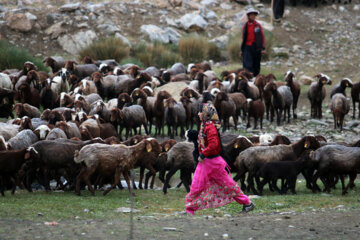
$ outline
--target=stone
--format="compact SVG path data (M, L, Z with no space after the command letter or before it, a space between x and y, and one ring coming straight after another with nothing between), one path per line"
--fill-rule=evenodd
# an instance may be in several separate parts
M152 42L155 41L159 41L163 43L176 43L178 42L180 38L180 34L174 29L170 27L163 29L155 25L150 24L148 25L142 25L141 28L141 32L145 34L149 37Z
M115 210L116 212L125 213L129 213L131 212L131 208L124 207L120 207ZM133 208L132 211L133 213L137 213L141 211L140 210Z
M224 35L217 37L209 41L215 43L216 46L221 49L225 49L227 44L229 40L229 37L227 35Z
M17 30L21 32L27 32L31 31L32 27L32 23L31 22L24 13L13 13L15 14L10 14L6 20L7 20L7 26L12 29L15 30Z
M203 0L199 3L202 5L206 7L215 7L219 4L218 0Z
M27 18L31 21L36 21L37 19L37 17L29 12L26 12L25 14Z
M360 23L358 23L355 25L358 30L360 30Z
M57 38L58 42L63 49L64 50L69 53L74 54L75 54L80 50L85 47L86 47L92 43L97 37L96 33L92 30L89 30L85 31L81 31L71 35L64 35Z
M121 13L127 15L128 13L129 15L131 11L130 10L127 6L122 3L121 3L117 5L114 2L114 4L111 8Z
M261 25L264 29L270 31L270 32L273 31L274 27L272 24L265 22L261 20L257 20Z
M60 22L55 24L54 24L45 30L45 33L50 36L51 39L55 39L59 37L62 34L66 32L66 29L62 27L66 24L64 22Z
M0 12L6 12L8 10L6 8L1 5L0 6Z
M109 35L113 34L117 32L121 32L121 30L117 25L111 24L101 24L97 26L97 28L102 34Z
M193 31L194 30L196 31L201 30L205 30L208 24L204 18L201 15L193 13L189 13L187 14L186 14L179 19L180 23L180 26L185 30L189 31L189 30Z
M115 32L115 37L118 38L119 38L126 44L130 46L131 46L131 44L129 40L124 36L122 35L118 32L116 34Z
M228 10L232 9L232 5L231 5L227 3L224 2L220 4L220 7L223 9Z
M307 120L308 125L309 124L319 125L326 126L330 125L325 122L320 120L314 119L309 119L311 120Z
M99 12L100 10L104 10L105 4L101 3L96 4L90 3L89 2L86 6L86 9L90 12Z
M182 6L183 2L182 0L168 0L169 4L173 7L178 7Z
M61 12L72 12L77 10L81 8L80 7L83 5L79 2L75 2L77 3L71 3L63 5L59 8Z
M166 231L177 231L177 228L169 227L163 227L163 230Z
M57 13L49 13L51 14L47 14L46 17L46 23L49 24L53 24L57 21L62 17L62 15Z

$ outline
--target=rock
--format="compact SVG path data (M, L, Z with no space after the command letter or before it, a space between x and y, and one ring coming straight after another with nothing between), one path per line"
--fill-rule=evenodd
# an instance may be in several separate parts
M47 14L46 17L46 23L49 24L53 24L58 20L60 19L62 15L57 13L49 13L51 14Z
M77 10L83 5L79 2L75 3L71 3L63 5L59 8L61 12L72 12Z
M124 207L120 207L115 210L116 212L125 213L130 213L131 211L131 208ZM135 214L136 213L140 212L140 210L136 209L133 208L132 210Z
M207 11L204 17L209 20L216 20L218 17L216 13L214 11L210 10L211 11Z
M220 4L220 7L223 9L228 10L232 9L232 5L231 5L227 3L224 2Z
M88 30L86 31L81 31L71 35L65 35L61 36L58 38L58 42L64 50L68 52L68 53L75 54L80 50L85 47L91 44L97 37L96 33L92 30Z
M347 125L347 126L351 128L355 128L359 126L360 126L360 121L358 120L352 120L348 122Z
M343 6L339 6L339 11L342 12L346 11L346 10Z
M260 3L256 4L255 7L259 9L263 9L264 8L264 4Z
M359 11L360 9L360 5L356 4L355 6L354 4L353 10L355 11Z
M112 9L113 9L121 13L127 15L128 13L129 15L131 11L130 10L127 6L122 3L121 3L117 5L115 3L112 7Z
M141 28L141 32L145 34L149 37L151 41L159 41L163 43L176 43L178 42L180 38L180 34L174 29L170 27L163 29L155 25L150 24L148 25L142 25Z
M312 77L306 76L307 75L303 75L301 76L300 76L299 80L302 84L306 85L310 85L312 82L313 81Z
M229 37L227 35L224 35L220 36L209 41L215 43L217 47L221 49L225 49L226 46L229 40Z
M188 31L189 30L196 30L194 31L201 30L205 30L208 24L204 18L201 15L192 13L188 13L180 18L179 20L180 22L180 26L184 29Z
M203 0L199 3L202 5L206 7L215 7L219 4L218 0Z
M45 30L45 33L50 36L51 39L55 39L59 37L61 34L66 32L66 29L61 26L64 26L65 24L64 22L60 22L58 23L57 23L51 26Z
M247 17L246 12L247 11L243 10L239 12L238 12L234 15L234 19L235 17L234 21L241 24L247 22Z
M311 124L319 125L326 126L330 125L325 122L320 120L315 119L311 119L306 121L308 122L306 123Z
M176 101L179 101L180 97L180 93L179 89L183 89L188 86L185 82L171 82L169 83L164 85L160 87L155 88L154 92L155 98L157 94L157 93L162 90L165 90L171 94Z
M177 231L177 228L169 227L163 227L163 230L166 231Z
M178 7L182 6L183 2L182 0L168 0L169 4L173 7Z
M129 40L124 36L117 32L115 35L116 38L120 38L124 43L130 46L131 46L131 44Z
M31 21L36 21L37 19L38 18L34 15L28 12L25 13L25 14L27 18Z
M10 14L6 20L7 20L7 26L12 29L15 30L17 30L21 32L27 32L31 31L32 27L32 23L31 22L24 13L13 13L15 14Z
M273 47L273 50L274 54L289 54L289 50L287 48L281 47Z
M356 28L360 30L360 23L358 23L354 26L356 26Z
M262 26L264 29L270 31L270 32L273 31L274 28L272 24L259 20L257 20Z
M113 34L117 32L121 32L121 30L117 25L111 24L101 24L97 26L97 28L101 33L105 35L109 35Z
M0 6L0 12L6 12L8 10L6 8L1 5Z
M94 3L89 3L86 5L86 9L90 12L99 12L100 10L104 10L105 5L104 3L92 4Z

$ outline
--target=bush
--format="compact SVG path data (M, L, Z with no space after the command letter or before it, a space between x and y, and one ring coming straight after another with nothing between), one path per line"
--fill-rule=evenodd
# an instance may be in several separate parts
M166 68L181 60L181 58L178 53L174 51L174 47L170 45L166 45L159 42L155 42L150 44L142 43L139 44L135 47L134 52L135 58L140 60L143 63L144 67L153 66Z
M26 49L20 47L14 46L7 42L3 40L0 40L0 69L10 69L12 68L21 69L23 68L23 64L27 61L31 61L32 62L37 66L39 71L44 71L48 72L49 70L43 63L41 58L35 57L29 53Z
M84 48L79 51L79 60L82 60L85 56L89 56L93 59L95 60L114 59L119 62L130 55L130 47L120 39L115 37L107 37L94 42L88 46Z
M241 61L239 54L241 50L242 37L242 33L240 32L230 36L228 44L226 49L229 57L232 62L237 62Z
M123 59L120 63L120 65L124 65L130 63L134 64L140 67L140 68L144 68L144 66L142 62L138 59L134 57L130 57Z
M208 56L208 49L209 45L205 37L204 37L197 35L190 35L185 37L184 37L179 40L179 52L185 64L187 64L193 62L200 62L207 58Z
M207 59L212 60L216 62L218 62L222 60L223 60L220 49L219 49L215 43L208 43L207 48L207 53L208 51L207 58Z

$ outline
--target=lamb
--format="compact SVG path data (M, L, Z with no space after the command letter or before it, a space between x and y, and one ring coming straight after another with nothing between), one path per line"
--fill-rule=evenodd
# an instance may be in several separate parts
M67 136L63 130L59 128L53 128L47 135L45 139L46 140L54 140L62 138L67 139Z
M89 115L93 115L98 114L100 118L102 118L105 122L109 122L110 120L110 111L106 108L105 103L101 100L100 100L95 103L94 102L91 111L90 110Z
M247 99L248 120L247 126L245 127L250 128L250 117L253 117L254 119L254 129L256 129L258 120L259 118L260 124L260 129L262 129L263 125L263 118L265 111L265 107L264 103L260 100L253 101L250 97L249 99Z
M78 138L81 139L81 135L80 131L78 127L75 123L71 122L60 121L56 123L55 127L59 128L64 131L68 139L74 138Z
M134 102L136 102L140 98L139 103L143 108L145 112L146 116L147 119L149 123L148 132L151 133L151 131L153 123L153 119L155 114L154 111L155 97L149 96L147 95L143 89L135 89L131 94L131 96Z
M80 81L78 85L79 87L79 92L80 90L83 95L88 95L93 93L97 93L97 89L95 83L92 81L86 79L82 79L84 80L81 80L81 83Z
M44 65L51 68L53 73L57 72L62 68L65 66L65 61L61 58L63 57L46 57L42 62L46 64Z
M165 102L166 107L164 112L165 118L166 123L168 127L168 135L173 139L175 135L179 135L178 134L177 128L180 127L180 135L183 136L185 132L184 131L184 127L186 123L186 114L185 109L182 103L177 103L174 98L170 97Z
M129 107L125 107L121 110L116 108L110 111L111 115L110 120L112 123L116 123L120 125L119 137L121 138L123 128L126 128L126 133L125 138L128 139L128 138L132 128L133 129L136 135L136 130L139 126L140 128L139 132L141 132L141 126L142 124L144 128L147 135L148 133L147 124L147 120L145 112L141 106L137 105L133 105Z
M161 171L159 177L161 179L163 179L164 183L163 190L164 194L167 194L167 189L169 186L169 182L172 176L179 170L181 171L180 177L188 193L190 191L191 175L195 168L195 163L193 159L192 153L194 149L194 144L189 142L177 142L167 153L167 160L164 167ZM164 178L166 170L169 170L166 176L164 180Z
M165 71L161 74L161 79L165 82L169 82L172 75L175 75L181 73L186 73L186 67L181 63L175 63L171 68Z
M92 139L98 137L100 137L100 129L98 125L98 122L94 119L92 119L90 118L81 123L79 129L83 140Z
M89 76L91 76L91 74L97 71L98 71L98 67L94 64L85 64L81 65L76 63L75 61L69 60L65 62L65 68L72 74L76 75L79 79L83 79Z
M283 109L284 111L284 122L286 118L286 113L287 111L288 123L290 122L290 108L293 102L293 97L290 88L286 86L283 86L277 87L275 83L274 82L270 82L268 83L267 83L264 89L266 91L271 91L272 93L272 106L274 111L275 109L277 116L277 125L280 125L281 117ZM273 121L273 111L271 115L271 121Z
M36 118L40 117L40 110L37 108L26 103L22 104L23 103L17 103L14 107L14 109L16 113L17 116L21 118L25 116L27 116L30 118Z
M10 179L12 183L12 190L11 194L14 194L18 180L17 174L23 164L31 160L33 161L40 157L38 153L34 148L30 147L29 148L25 148L20 150L16 150L0 151L0 177L2 181L1 182L1 193L3 197L4 195L4 177L10 177Z
M358 111L359 109L358 118L360 118L360 82L356 82L358 83L353 84L353 86L351 90L351 94L353 105L353 118L355 119L356 106L356 102L359 102L359 106Z
M331 102L331 107L330 107L333 114L334 120L334 129L338 128L336 127L340 128L340 131L342 131L344 122L344 118L346 114L350 111L350 100L345 97L342 93L337 93L332 97Z
M246 77L240 76L237 84L234 84L237 85L237 89L235 86L235 89L235 90L240 92L244 94L246 98L250 98L254 100L260 98L260 93L258 87L253 83L248 81Z
M202 94L205 89L207 89L211 81L215 80L219 79L218 78L215 72L208 70L209 71L201 72L203 71L198 72L195 78L198 80L198 87L199 93L201 93Z
M66 120L62 114L61 111L55 109L51 111L48 117L48 120L49 124L55 125L57 123L55 122L62 121L66 121Z
M115 84L115 79L112 77L107 77L103 78L101 73L99 72L94 72L91 76L91 77L94 82L97 89L97 91L99 94L103 99L107 98L109 99L115 97L116 97L115 92L114 86Z
M201 98L198 92L190 88L186 88L181 91L183 92L179 94L189 98L191 102L191 114L190 129L193 129L193 126L194 122L200 124L198 117L199 107L201 102Z
M60 95L60 107L66 107L70 108L73 107L74 101L74 99L70 94L63 92Z
M296 119L297 117L296 111L297 107L298 100L300 95L301 88L300 84L296 81L294 73L290 71L289 71L285 74L285 78L286 86L288 86L291 90L293 97L293 102L292 106L293 110L293 118Z
M261 100L263 100L264 88L267 83L271 81L276 80L276 77L271 73L266 76L265 76L261 74L257 75L255 80L254 83L258 88L259 90Z
M141 77L137 78L134 78L129 75L121 75L117 77L115 83L115 94L117 97L120 93L124 93L125 92L129 94L136 88L138 88L149 79ZM109 76L108 76L104 78L111 77Z
M219 120L224 122L223 123L222 128L223 126L222 132L226 131L225 130L230 128L229 119L231 117L232 117L234 121L234 125L235 131L237 128L237 124L238 118L236 114L236 106L233 100L230 98L228 96L225 92L219 92L216 97L215 100L214 105L219 115Z
M51 130L47 125L41 125L34 130L34 134L36 134L40 141L41 140L45 140L46 136L48 135Z
M293 194L297 194L295 190L297 177L300 172L306 167L307 162L302 160L296 161L282 161L270 162L263 164L258 173L258 176L264 179L260 182L259 189L259 194L262 195L263 187L268 182L271 186L271 188L277 190L281 194L286 194L288 188L291 190ZM282 185L281 190L278 188L276 183L278 179L282 179ZM286 179L286 185L283 184ZM286 186L284 186L287 185L287 189Z
M352 88L353 86L353 85L352 81L348 78L345 78L341 80L339 84L335 85L331 92L330 97L331 99L335 94L339 93L343 94L346 98L346 89L347 87Z
M128 93L122 93L120 94L119 95L117 101L117 108L121 109L125 106L127 107L131 105L132 103L132 99Z
M318 80L318 82L313 82L310 86L308 92L308 99L310 100L311 106L311 117L313 118L317 118L321 119L322 117L322 102L324 99L326 95L326 91L324 87L322 87L326 84L331 84L331 82L330 78L326 75L321 73L315 76Z
M65 68L63 68L52 78L51 83L51 89L58 94L59 94L62 92L69 92L69 85L68 80L70 76L70 72Z
M248 170L248 182L249 186L256 195L257 191L254 186L253 182L253 178L261 165L266 162L285 161L294 161L307 149L316 149L321 146L314 136L306 136L296 142L290 145L263 146L260 146L249 148L240 153L236 160L234 164L238 171L238 176L243 176Z
M342 193L344 196L347 192L347 190L353 183L360 168L360 147L348 147L340 145L328 145L320 148L310 153L310 159L318 166L317 171L313 178L313 186L315 186L317 181L318 177L325 177L329 174L349 174L350 179L349 184L345 187L342 180ZM325 189L330 193L330 187L325 180ZM313 192L317 191L314 187Z
M33 131L29 129L28 129L21 131L15 136L8 141L9 148L14 150L18 150L22 149L27 148L31 145L39 140L39 139L35 133L33 133Z
M113 145L97 144L93 144L83 147L80 151L76 151L74 155L74 162L84 164L76 179L76 194L80 195L80 184L83 180L87 184L88 188L93 196L95 192L90 182L90 177L95 171L102 176L107 176L114 175L114 181L110 188L104 191L103 195L105 195L119 183L121 172L124 176L129 187L130 184L128 172L136 166L140 160L144 158L145 154L152 151L160 151L160 144L154 139L145 139L134 146L127 146L120 144Z

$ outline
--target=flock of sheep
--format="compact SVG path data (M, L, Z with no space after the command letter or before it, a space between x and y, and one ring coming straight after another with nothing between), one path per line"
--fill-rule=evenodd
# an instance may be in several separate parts
M230 128L230 117L236 130L239 117L248 118L246 127L250 127L250 118L254 117L254 129L259 122L261 128L264 115L272 122L276 116L277 125L296 117L296 110L301 88L291 70L285 74L285 81L277 81L273 74L254 76L244 69L223 71L219 78L208 63L189 64L187 68L180 62L168 69L148 68L144 70L133 64L120 65L114 60L95 61L86 56L83 64L48 56L43 62L52 69L52 73L37 71L37 67L31 62L25 62L22 70L8 69L0 73L0 117L12 118L5 123L0 122L0 170L1 192L11 187L13 193L17 186L32 191L32 183L37 182L50 191L50 180L56 180L58 188L75 189L77 195L86 184L91 193L105 184L111 183L111 187L104 191L104 195L117 186L123 189L120 180L122 174L130 187L129 175L133 169L140 167L139 189L148 188L148 180L152 177L149 187L153 188L156 172L163 184L163 190L166 194L171 177L180 169L181 184L189 191L198 153L197 148L197 130L184 130L199 127L197 113L202 102L213 102L222 122L222 132ZM301 171L307 182L307 187L315 191L320 189L316 183L319 176L328 192L340 178L343 184L343 194L351 187L360 168L360 154L359 141L350 145L345 143L327 143L323 136L305 136L292 144L286 136L278 135L273 139L268 135L247 137L230 134L222 134L222 156L236 175L234 179L241 181L242 187L261 195L264 185L268 183L271 190L277 190L282 194L290 190L295 193L296 178ZM342 129L344 116L349 112L349 100L345 95L346 88L350 87L355 112L355 105L359 100L360 82L354 83L345 77L331 92L331 107L334 117L334 127ZM322 118L321 104L326 95L324 84L331 84L330 78L324 74L317 74L307 93L311 104L311 117ZM167 91L157 89L173 82L184 82L187 86L172 95ZM166 125L170 139L161 142L149 137L155 124L155 136L163 135ZM173 139L176 135L186 137L186 141L177 142ZM344 175L349 175L350 183L345 188ZM281 190L276 185L277 179L282 179ZM122 130L126 129L124 142ZM143 187L145 169L150 171L146 173ZM66 185L60 178L66 178ZM147 135L142 135L142 127ZM18 118L14 118L14 109ZM247 185L244 179L247 173Z

